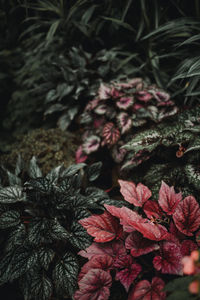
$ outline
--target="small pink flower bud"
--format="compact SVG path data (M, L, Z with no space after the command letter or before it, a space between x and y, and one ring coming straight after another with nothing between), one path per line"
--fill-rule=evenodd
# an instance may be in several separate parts
M182 259L183 267L183 273L189 275L190 275L194 274L195 270L195 268L194 261L190 258L192 257L186 256Z
M200 282L197 280L194 281L189 284L189 289L190 293L194 294L198 294L200 286Z
M193 261L198 261L199 259L199 251L198 250L194 250L194 252L193 250L190 256L191 257Z

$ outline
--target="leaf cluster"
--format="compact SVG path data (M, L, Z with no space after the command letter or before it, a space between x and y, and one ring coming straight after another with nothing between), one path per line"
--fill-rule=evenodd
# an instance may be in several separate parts
M86 168L85 164L72 165L67 168L60 166L53 169L44 177L41 171L37 164L35 156L31 159L29 168L26 172L26 179L25 183L21 176L24 171L22 159L19 156L16 166L14 174L5 169L2 171L4 176L6 171L9 185L0 187L0 227L2 238L0 273L0 281L1 285L7 282L12 282L18 280L25 299L47 300L54 296L58 299L71 296L76 288L76 282L79 269L79 260L76 254L78 250L84 249L90 245L91 240L87 233L78 222L81 218L88 217L92 212L102 210L102 203L110 203L109 197L103 190L93 187L89 183L97 179L100 173L101 163L97 163Z

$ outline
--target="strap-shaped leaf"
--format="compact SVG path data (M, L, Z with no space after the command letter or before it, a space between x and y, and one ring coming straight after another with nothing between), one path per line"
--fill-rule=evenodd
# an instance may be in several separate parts
M21 201L25 201L26 198L24 193L23 192L21 187L19 186L11 186L9 187L1 188L0 191L0 203L5 204L15 203Z
M21 220L20 221L20 216L19 212L14 210L11 210L6 212L2 214L1 213L0 220L0 229L3 229L15 226L19 224Z
M78 264L77 258L71 253L67 252L60 260L56 265L53 271L53 272L52 276L54 281L56 290L58 294L67 293L71 296L74 292L76 287L76 283L79 269Z
M74 175L80 170L86 166L86 164L84 163L78 163L80 164L76 164L72 165L66 169L63 173L64 178L66 175L67 177L70 176Z

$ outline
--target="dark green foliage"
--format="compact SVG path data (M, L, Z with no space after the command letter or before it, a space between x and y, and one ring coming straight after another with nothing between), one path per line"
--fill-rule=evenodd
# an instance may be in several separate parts
M184 277L175 279L171 281L165 286L164 290L167 291L169 296L168 295L167 300L189 300L191 299L192 300L198 299L198 296L194 295L191 294L188 289L189 284L194 280L194 277L192 276L186 276Z
M200 163L199 148L200 150L199 134L200 106L193 107L195 108L185 110L175 117L171 118L171 120L165 121L160 124L145 130L133 136L132 140L123 147L128 150L128 155L131 159L124 170L129 170L133 169L143 162L148 161L144 164L144 168L142 174L138 173L138 180L143 180L144 183L150 186L155 194L158 192L159 188L158 182L162 180L182 190L185 195L189 193L194 194L198 198L200 178Z
M113 203L105 192L97 188L88 186L86 189L87 177L91 181L96 180L100 173L101 163L96 163L87 168L85 164L72 165L66 169L62 166L57 167L52 170L46 176L42 176L42 172L38 167L35 156L31 160L28 170L22 167L23 163L19 156L14 174L3 168L2 173L7 176L10 186L0 187L0 226L3 242L0 253L1 257L0 268L0 284L17 280L19 281L25 299L49 300L51 296L61 299L72 296L76 287L77 277L79 270L79 262L77 253L80 249L84 249L90 245L91 240L84 228L77 222L81 219L89 216L91 212L99 211L103 209L103 203ZM23 174L22 181L18 176L21 176ZM25 183L23 178L27 178Z

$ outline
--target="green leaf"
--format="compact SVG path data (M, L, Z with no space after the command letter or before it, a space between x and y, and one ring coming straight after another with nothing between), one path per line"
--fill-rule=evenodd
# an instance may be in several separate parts
M128 150L128 151L132 150L136 153L141 150L145 150L146 151L151 152L160 144L161 138L162 137L159 131L155 129L149 129L134 136L132 140L120 148L123 148Z
M25 201L26 198L24 193L23 192L21 187L17 186L11 186L9 187L1 188L0 191L0 203L5 204L9 204L18 202Z
M172 280L167 284L165 286L164 290L167 291L172 292L176 290L188 289L188 285L193 281L194 277L192 276L186 276Z
M46 275L42 274L37 274L32 278L31 287L31 291L33 296L35 300L49 300L53 292L53 285L51 281Z
M8 252L10 251L17 246L19 246L23 245L24 242L26 237L26 230L25 225L21 223L21 224L17 226L14 230L11 231L8 237L8 238L5 250Z
M167 300L193 300L191 299L195 300L194 296L190 294L187 290L183 290L185 291L176 291L172 293L172 294L167 297Z
M56 220L51 221L51 226L49 234L53 240L65 240L69 239L70 235L68 231L58 222L58 220L54 219Z
M76 174L79 170L83 169L86 165L85 163L81 163L77 164L74 164L68 167L63 173L63 177L67 176L71 176Z
M11 210L6 212L2 214L1 213L0 220L0 229L3 229L12 227L17 225L21 222L20 215L18 211Z
M30 161L29 168L29 172L28 170L29 175L31 178L35 178L42 177L42 173L38 165L37 166L37 161L35 156L34 155Z
M70 229L71 231L71 232L70 236L69 241L71 244L79 249L84 249L90 246L92 241L91 237L90 237L85 229L79 223L75 222L73 222Z
M118 25L133 32L136 32L136 30L130 25L129 24L118 19L107 17L101 17L104 19L108 21L110 21L117 24Z
M56 265L53 271L52 277L55 285L56 290L58 294L65 293L69 293L70 296L72 296L76 288L77 283L77 279L79 268L77 259L72 253L68 252L60 259L60 260Z
M88 181L89 180L91 182L97 179L99 176L101 172L102 164L102 162L97 162L93 164L87 168Z
M48 270L50 264L53 260L55 255L55 253L52 249L45 247L41 247L43 248L40 248L38 253L39 257L39 261L41 266L46 270Z

